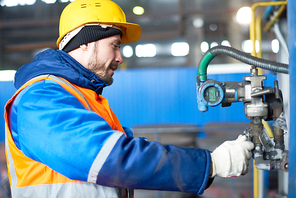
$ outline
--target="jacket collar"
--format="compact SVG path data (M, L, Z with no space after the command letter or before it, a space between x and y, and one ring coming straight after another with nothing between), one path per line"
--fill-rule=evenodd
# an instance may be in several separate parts
M107 86L108 86L108 84L94 74L94 73L87 69L83 66L67 53L61 50L56 51L59 52L62 58L66 61L80 74L87 79L92 86L92 89L98 94L102 94L103 88Z
M61 77L78 86L90 89L94 91L98 94L102 94L103 87L109 86L105 82L83 66L72 57L68 54L60 50L56 51L52 49L48 49L36 55L33 61L29 63L24 65L16 72L14 85L18 89L29 80L37 76L49 74Z

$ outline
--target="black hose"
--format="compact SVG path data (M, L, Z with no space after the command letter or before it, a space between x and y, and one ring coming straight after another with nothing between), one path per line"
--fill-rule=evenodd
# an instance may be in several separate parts
M285 64L256 57L253 56L247 53L243 52L231 47L223 46L217 46L208 50L211 54L215 56L221 54L225 54L229 56L247 64L254 65L254 66L269 70L276 72L288 74L289 71L288 66L289 65Z

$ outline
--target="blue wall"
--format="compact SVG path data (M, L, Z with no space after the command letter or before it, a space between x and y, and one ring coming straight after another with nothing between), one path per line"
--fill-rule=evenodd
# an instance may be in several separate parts
M198 111L196 99L196 83L197 67L181 67L179 68L135 69L123 70L119 70L115 72L113 85L104 89L103 96L107 98L113 110L123 125L129 127L133 127L137 125L179 124L191 124L200 126L212 122L249 122L249 120L245 117L243 103L234 103L232 106L223 108L220 106L209 108L208 112L202 113ZM12 82L0 82L0 104L1 108L0 113L4 115L4 106L8 99L13 95L16 90L13 86ZM242 81L244 76L248 76L249 73L241 74L208 75L208 78L214 79L220 81ZM0 119L0 141L4 141L4 118ZM273 86L273 76L269 73L264 85Z
M0 140L1 142L4 141L5 137L5 130L4 113L4 107L6 103L13 95L16 90L13 85L13 82L11 81L7 81L9 82L0 82L0 113L1 117L0 122Z
M115 72L113 85L104 89L103 96L107 98L113 110L123 125L130 127L137 125L176 124L187 124L202 125L211 122L250 122L245 116L243 103L234 103L232 106L223 108L220 106L209 108L209 111L203 113L198 111L196 99L196 83L197 67L182 67L178 68L137 69L123 70ZM249 73L238 74L208 75L208 78L214 79L220 81L243 81L243 76L248 76ZM273 86L273 76L268 73L268 78L264 83L269 86Z

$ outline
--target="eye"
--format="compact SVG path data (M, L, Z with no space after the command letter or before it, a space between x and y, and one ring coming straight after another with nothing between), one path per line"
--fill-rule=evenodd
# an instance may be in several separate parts
M114 49L119 49L121 46L117 44L113 44Z

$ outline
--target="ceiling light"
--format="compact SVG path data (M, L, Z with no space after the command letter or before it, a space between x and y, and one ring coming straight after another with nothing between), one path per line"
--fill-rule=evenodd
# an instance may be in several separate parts
M203 26L204 22L205 21L201 18L195 18L193 21L193 26L196 28L201 28Z
M18 5L19 4L19 0L2 0L1 2L1 6L13 7Z
M278 53L279 51L279 46L280 48L279 43L279 41L277 39L273 39L275 40L272 40L271 44L272 50L274 53Z
M244 25L249 25L251 21L252 12L250 7L243 7L239 9L236 15L236 19L239 24Z
M203 41L200 46L201 52L204 53L209 49L209 44L205 41Z
M216 31L217 29L217 24L210 24L210 26L209 27L211 31Z
M20 0L20 3L18 4L23 5L34 5L36 2L36 0Z
M185 56L189 54L189 47L188 43L184 42L176 42L172 44L171 49L171 54L174 56Z
M2 0L1 2L1 6L12 7L14 7L19 5L23 6L26 5L34 5L36 2L36 0Z
M133 48L129 45L127 45L123 47L123 56L127 58L129 58L133 56Z
M221 45L231 47L230 42L227 40L223 40L221 43Z
M62 3L72 2L76 0L60 0L61 4Z
M56 1L57 0L41 0L47 4L54 4Z
M0 71L0 81L13 81L14 79L14 78L16 71L14 70L4 70Z
M253 44L251 40L245 40L244 42L243 40L242 47L243 51L247 53L252 53L253 49ZM259 42L257 39L255 42L255 48L256 52L259 52Z
M136 52L136 56L139 57L154 57L156 54L156 46L153 44L147 44L143 45L137 45L135 49Z
M133 9L133 13L136 15L142 15L144 12L145 11L143 7L139 6L135 6Z
M211 49L212 48L219 45L218 44L217 42L212 42L210 45Z
M244 42L243 40L242 46L242 50L247 53L251 53L252 52L253 44L252 46L252 41L250 40L245 40Z

